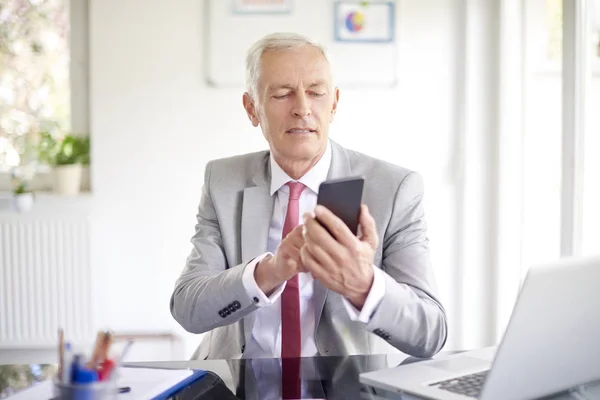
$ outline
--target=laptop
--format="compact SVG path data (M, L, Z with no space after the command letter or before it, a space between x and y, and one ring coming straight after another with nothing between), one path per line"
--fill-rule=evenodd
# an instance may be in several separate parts
M388 369L359 374L360 383L384 390L409 394L422 398L437 400L513 400L534 399L565 391L584 384L600 380L600 257L564 258L550 265L533 267L528 271L507 327L499 346L465 352L442 358L429 360Z

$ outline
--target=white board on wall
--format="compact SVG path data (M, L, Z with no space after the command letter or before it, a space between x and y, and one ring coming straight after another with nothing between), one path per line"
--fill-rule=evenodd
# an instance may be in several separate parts
M395 18L395 1L369 1L367 5L360 1L296 0L288 12L260 13L245 13L235 12L234 4L240 0L205 0L204 21L204 46L205 80L210 86L225 88L243 88L245 83L245 62L246 52L254 42L263 36L275 32L294 32L303 34L325 45L332 57L336 82L340 88L368 88L393 87L397 82L398 64ZM348 31L346 18L352 10L365 21L364 28L354 34Z

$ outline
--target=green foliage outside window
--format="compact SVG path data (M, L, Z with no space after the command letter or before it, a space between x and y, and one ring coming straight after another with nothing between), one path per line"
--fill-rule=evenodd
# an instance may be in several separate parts
M69 22L64 0L1 0L0 5L0 171L18 165L25 165L37 162L37 146L41 139L41 132L50 132L59 137L61 132L68 132L70 128L69 67Z

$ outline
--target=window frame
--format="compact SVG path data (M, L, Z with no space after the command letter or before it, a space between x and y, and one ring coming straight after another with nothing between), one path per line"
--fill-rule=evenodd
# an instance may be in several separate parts
M563 1L563 42L562 62L563 68L562 77L563 81L562 108L563 115L562 134L561 225L561 258L582 255L583 234L584 158L585 151L584 146L586 120L586 108L588 104L588 82L592 75L592 64L588 52L590 43L589 33L590 14L592 1L584 0L575 0L571 1Z

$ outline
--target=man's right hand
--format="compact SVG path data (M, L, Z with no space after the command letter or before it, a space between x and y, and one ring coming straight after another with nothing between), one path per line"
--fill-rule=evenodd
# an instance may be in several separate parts
M276 251L274 256L268 256L259 262L254 271L254 277L257 284L266 296L270 296L275 289L298 273L304 271L300 256L300 250L305 242L302 233L302 225L298 225L292 230L280 244Z

